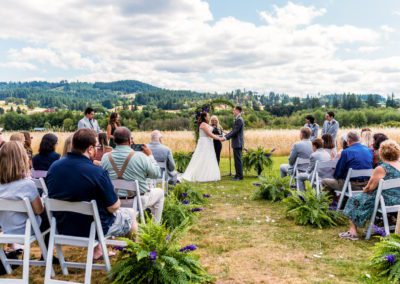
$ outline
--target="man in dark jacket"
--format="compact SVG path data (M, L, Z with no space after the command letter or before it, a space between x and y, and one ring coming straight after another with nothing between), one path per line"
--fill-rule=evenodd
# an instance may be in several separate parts
M226 135L220 140L224 141L232 139L232 145L234 157L235 169L236 174L232 180L238 181L243 179L242 153L244 145L244 121L241 116L242 110L242 106L236 106L233 110L233 112L235 119L234 125L232 131Z

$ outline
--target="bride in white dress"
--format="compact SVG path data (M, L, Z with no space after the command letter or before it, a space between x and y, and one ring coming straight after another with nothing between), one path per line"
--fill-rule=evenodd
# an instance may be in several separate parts
M219 181L221 178L219 167L216 156L213 143L213 139L219 140L220 138L212 133L212 126L209 125L209 113L202 113L200 117L199 123L201 123L199 129L199 139L194 153L186 170L182 175L182 179L192 182L204 182Z

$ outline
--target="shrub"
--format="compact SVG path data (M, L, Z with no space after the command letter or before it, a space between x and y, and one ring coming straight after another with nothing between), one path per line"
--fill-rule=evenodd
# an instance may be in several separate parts
M317 194L314 190L309 187L303 192L292 190L291 195L283 200L283 201L286 206L286 214L288 218L293 218L296 224L303 225L309 225L320 228L337 226L345 222L345 217L336 211L329 209L331 201L326 193Z
M181 248L178 243L182 235L185 230L180 227L173 230L166 229L164 225L159 225L149 222L140 226L139 234L136 242L132 240L126 239L128 246L121 251L111 271L110 276L112 283L117 284L121 283L125 284L142 283L165 283L169 284L176 283L207 283L212 281L212 279L201 265L197 257L192 252L197 246L191 245Z
M177 199L181 202L185 200L189 201L191 205L201 205L206 203L206 200L201 192L194 190L192 185L188 183L180 183L173 188L173 191Z
M373 250L373 254L370 265L372 271L377 277L388 280L392 283L400 283L400 236L393 234L387 237L381 237L379 242L374 245Z
M254 169L257 173L260 176L264 169L267 168L271 168L272 166L271 152L268 150L266 150L261 146L256 149L251 149L247 150L247 151L243 157L243 166L246 171L250 171L250 170Z
M261 184L258 190L253 194L253 199L257 200L261 199L273 201L275 202L280 201L290 195L290 191L289 182L290 178L288 177L282 178L278 176L269 176L265 178L261 178Z
M195 215L192 210L193 208L188 204L186 205L179 201L171 191L169 197L165 199L163 212L162 217L163 222L166 227L173 229L182 226L188 226L193 223L196 216Z
M174 160L176 164L177 170L179 172L183 173L186 169L191 159L193 154L192 152L188 153L180 152L175 152L173 156L174 156Z

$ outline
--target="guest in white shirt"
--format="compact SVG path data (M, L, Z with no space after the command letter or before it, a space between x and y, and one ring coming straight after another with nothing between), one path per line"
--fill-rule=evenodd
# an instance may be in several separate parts
M85 114L84 118L81 119L78 124L78 129L86 128L91 129L99 133L101 132L101 130L98 124L97 120L94 119L95 112L94 111L92 108L89 107L85 109L84 116Z

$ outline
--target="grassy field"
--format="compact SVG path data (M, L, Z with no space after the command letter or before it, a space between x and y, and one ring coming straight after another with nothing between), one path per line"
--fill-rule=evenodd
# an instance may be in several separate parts
M376 240L353 242L339 239L338 235L345 227L321 230L308 227L297 226L292 221L285 218L282 204L263 201L254 201L250 199L256 188L251 184L258 179L251 172L242 182L233 182L226 176L229 172L228 159L222 159L222 167L223 181L216 183L195 184L196 188L204 193L211 194L210 203L200 215L199 219L191 229L182 244L196 244L199 248L197 252L201 257L201 261L210 273L216 277L216 283L362 283L367 271L367 263L371 247ZM43 268L31 268L32 283L42 283ZM108 283L103 272L94 272L93 283ZM85 250L69 250L68 254L75 258L83 259ZM287 160L283 157L274 158L273 171L278 171L279 164ZM79 281L83 280L82 275L77 271L65 279Z
M276 148L276 155L288 155L293 144L299 140L299 130L247 130L245 133L245 148L254 148L261 146L267 149ZM188 152L194 151L195 145L194 135L192 131L165 131L163 134L163 143L170 147L173 152L179 151ZM396 128L376 128L371 130L375 133L378 132L382 132L388 135L390 138L400 142L400 130ZM148 143L150 140L150 132L133 131L133 135L136 143ZM41 138L46 133L37 132L32 133L33 141L33 148L35 152L38 148ZM57 150L61 153L65 139L72 133L61 132L55 133L59 138L59 145ZM229 146L228 142L223 143L222 157L228 157L229 153ZM343 133L349 131L344 129L339 132L338 139L339 139ZM11 133L4 133L7 140Z

